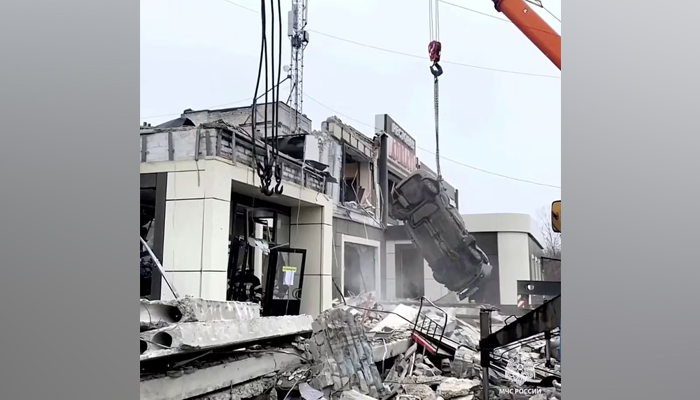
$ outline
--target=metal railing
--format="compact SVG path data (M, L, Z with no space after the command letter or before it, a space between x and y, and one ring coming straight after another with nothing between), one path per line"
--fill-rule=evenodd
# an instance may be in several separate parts
M436 337L438 329L440 329L440 334L437 345L441 346L447 326L448 316L446 312L424 296L422 296L420 300L420 304L413 329L413 333L421 333L430 335L434 338ZM444 322L442 326L436 321L431 318L426 314L422 314L424 301L428 302L433 307L441 312L444 316ZM421 316L423 316L420 328L418 326Z

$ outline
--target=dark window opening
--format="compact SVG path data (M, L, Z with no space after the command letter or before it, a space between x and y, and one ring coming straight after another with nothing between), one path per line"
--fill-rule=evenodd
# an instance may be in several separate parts
M395 257L396 295L397 299L418 299L426 294L424 286L425 281L424 272L424 259L419 249L412 245L397 245Z
M164 234L165 202L167 179L167 173L140 174L140 235L157 257L162 260ZM157 266L145 246L140 241L140 298L153 300L160 299L161 293L161 276Z
M155 217L155 188L140 189L140 237L146 241L149 247L153 248L153 232ZM140 246L140 298L149 298L151 294L151 287L153 276L153 271L157 268L152 258L143 244L139 242Z
M345 154L344 173L344 177L343 182L344 186L343 195L343 202L349 202L358 201L358 195L360 188L359 182L360 180L360 163L354 159L351 155L346 152Z

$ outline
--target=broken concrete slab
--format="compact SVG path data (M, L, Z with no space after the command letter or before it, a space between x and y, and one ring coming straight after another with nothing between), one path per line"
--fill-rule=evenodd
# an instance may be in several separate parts
M371 332L382 334L386 327L387 328L392 331L407 329L410 325L409 321L415 321L418 312L417 308L400 304L390 311L394 314L389 314L374 327Z
M365 395L354 390L347 390L349 391L344 391L341 395L340 400L376 400L375 398Z
M140 320L141 330L145 330L161 328L175 323L223 320L248 320L260 317L260 308L259 304L229 301L219 301L205 300L200 298L186 297L178 300L164 301L156 301L140 300Z
M479 382L467 379L447 378L438 386L437 394L446 400L450 400L459 397L467 396L472 393L472 388L479 385Z
M408 385L403 385L403 391L408 395L423 400L436 400L439 398L434 391L428 385L420 384L412 384Z
M376 365L373 358L373 350L366 336L364 328L349 307L340 306L325 311L314 322L314 334L309 343L309 351L314 361L314 377L310 385L319 391L331 387L336 391L350 389L376 398L385 390Z
M247 356L205 366L181 375L164 375L151 377L140 382L140 400L183 400L204 395L228 388L288 368L298 368L303 361L292 349L285 349L285 353L267 353L259 354L255 357Z
M246 320L197 322L182 323L164 328L148 331L141 333L141 361L193 350L199 350L222 346L228 346L299 334L311 331L312 318L306 314L298 316L263 317Z
M212 393L207 394L189 399L190 400L236 400L251 399L269 392L274 387L275 379L274 377L264 377L252 381L237 385Z
M378 344L373 343L372 345L373 359L375 363L378 362L395 357L406 352L410 346L411 342L410 338L404 338L406 339L397 340L392 342L386 341L386 343Z

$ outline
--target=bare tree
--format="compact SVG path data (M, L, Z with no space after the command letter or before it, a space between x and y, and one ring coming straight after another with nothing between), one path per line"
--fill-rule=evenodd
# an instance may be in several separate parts
M553 231L551 221L551 208L543 207L538 214L539 223L542 236L544 240L543 258L542 262L544 279L546 280L561 281L561 254L562 250L561 243L561 234Z

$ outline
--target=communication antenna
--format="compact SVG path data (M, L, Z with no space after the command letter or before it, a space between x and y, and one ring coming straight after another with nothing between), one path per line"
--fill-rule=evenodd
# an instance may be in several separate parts
M309 41L309 33L305 29L307 25L308 9L308 0L292 0L292 8L288 15L288 35L290 39L292 47L290 69L291 74L290 85L290 94L292 101L292 107L295 111L294 126L294 133L299 135L299 115L302 115L303 105L303 70L304 64L303 57L304 51Z

